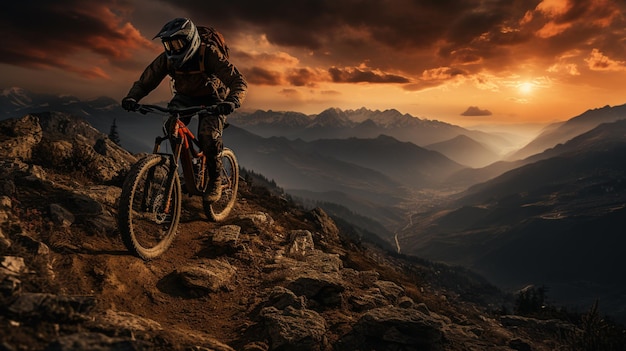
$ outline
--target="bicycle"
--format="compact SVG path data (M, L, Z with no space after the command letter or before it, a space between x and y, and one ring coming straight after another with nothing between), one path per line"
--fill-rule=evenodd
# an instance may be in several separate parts
M206 166L206 157L200 149L199 142L180 117L192 117L202 113L215 114L215 106L196 106L180 109L165 108L157 105L139 105L138 113L165 112L169 117L163 125L163 136L156 136L153 152L132 165L124 181L119 202L118 219L118 228L123 242L127 249L145 260L156 258L168 249L176 235L180 217L183 191L179 173L179 166L184 180L184 188L189 196L202 196L209 183L209 173ZM222 161L221 178L222 194L219 200L209 205L204 205L205 214L211 220L217 222L225 220L233 208L237 197L239 174L238 162L234 153L231 149L225 147L221 153ZM160 153L161 145L167 139L173 150L169 153Z

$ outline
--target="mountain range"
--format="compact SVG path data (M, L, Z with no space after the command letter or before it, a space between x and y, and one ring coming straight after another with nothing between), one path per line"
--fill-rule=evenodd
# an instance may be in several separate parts
M323 139L336 139L355 138L364 139L375 138L383 134L394 138L400 141L410 142L416 145L428 148L427 145L449 141L464 135L473 140L486 150L475 150L481 155L472 155L466 152L463 158L458 153L456 161L467 166L482 166L500 159L501 157L496 150L505 150L511 148L511 142L498 134L466 129L458 126L439 121L423 119L406 114L402 114L394 109L382 111L363 108L355 110L342 110L335 108L330 108L317 115L312 116L291 112L258 111L237 113L229 118L231 122L251 132L264 137L281 136L291 139L301 139L308 141Z

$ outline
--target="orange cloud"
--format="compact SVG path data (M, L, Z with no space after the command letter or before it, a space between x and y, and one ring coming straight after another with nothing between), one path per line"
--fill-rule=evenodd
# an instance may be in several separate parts
M547 21L535 34L541 38L550 38L561 34L575 27L586 26L595 26L603 28L610 26L616 18L621 16L622 11L619 6L612 1L608 0L544 0L536 7L536 11L545 17Z
M594 48L590 54L585 60L589 68L589 69L597 71L626 71L626 61L619 61L613 60L606 56L601 52L597 49Z
M301 100L303 97L301 93L295 89L286 88L288 89L283 89L278 93L290 99L292 99Z
M406 84L402 86L402 89L413 92L417 91L421 91L439 86L445 83L446 82L440 81L433 81L422 80L407 84Z
M425 70L422 74L422 79L430 81L435 80L447 80L457 76L467 73L462 70L454 68L448 67L439 67L433 69Z
M571 7L569 0L544 0L539 4L537 5L536 10L541 12L547 16L553 18L561 16L565 14Z
M293 67L297 65L299 61L296 57L292 56L287 53L283 52L270 53L266 52L261 53L249 52L241 50L232 55L238 57L238 61L239 60L250 62L260 66L282 66Z
M536 32L536 35L541 38L548 38L556 36L564 32L571 27L572 27L572 23L563 23L559 24L552 22L548 22L550 23L545 24L541 29Z

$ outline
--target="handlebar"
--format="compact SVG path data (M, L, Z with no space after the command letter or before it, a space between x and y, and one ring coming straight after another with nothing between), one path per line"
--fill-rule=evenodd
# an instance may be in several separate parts
M216 105L208 106L202 106L204 105L197 106L193 106L182 108L173 108L163 107L158 105L144 104L140 104L136 111L145 114L151 112L158 111L178 115L189 115L197 113L203 111L210 114L216 113Z

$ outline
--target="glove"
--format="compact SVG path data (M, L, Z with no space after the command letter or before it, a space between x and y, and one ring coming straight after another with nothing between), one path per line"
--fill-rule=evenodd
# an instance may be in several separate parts
M123 106L121 107L128 111L136 111L139 107L139 105L136 99L129 97L125 97L122 101L121 105Z
M221 115L227 115L232 113L235 109L235 104L231 102L220 102L216 107L216 112Z

